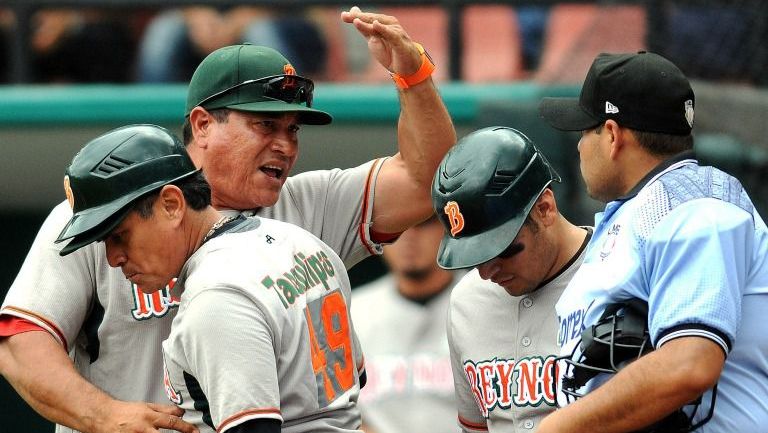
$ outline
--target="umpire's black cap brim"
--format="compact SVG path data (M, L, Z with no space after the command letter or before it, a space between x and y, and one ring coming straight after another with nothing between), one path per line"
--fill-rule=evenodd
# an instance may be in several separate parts
M585 131L597 127L603 121L595 117L582 108L578 98L556 97L547 97L542 99L539 105L539 112L541 117L555 129L566 131Z

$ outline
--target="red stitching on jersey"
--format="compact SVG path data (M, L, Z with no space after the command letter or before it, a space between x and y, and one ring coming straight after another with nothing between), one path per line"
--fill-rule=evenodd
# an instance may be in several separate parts
M216 431L220 432L230 427L226 424L230 424L235 421L241 418L245 417L249 415L270 414L277 414L282 420L281 411L277 408L267 408L265 409L251 409L243 411L229 417L222 422Z
M458 415L458 419L459 423L471 429L483 431L488 431L488 429L487 424L483 423L475 423L467 420L461 417L461 415Z
M372 165L367 178L364 191L361 219L359 226L359 236L361 241L372 256L377 254L371 247L365 234L365 224L369 206L368 199L371 185L371 181L373 174L381 160L377 159Z
M57 339L58 339L63 346L65 351L68 352L68 345L63 333L52 321L34 312L14 306L7 306L3 308L3 312L9 311L18 313L29 316L42 322L51 329L46 329L41 326L42 329L52 334ZM40 327L27 317L12 315L27 320Z
M36 331L47 332L43 327L27 319L9 315L2 315L0 318L0 337L8 337L31 331Z

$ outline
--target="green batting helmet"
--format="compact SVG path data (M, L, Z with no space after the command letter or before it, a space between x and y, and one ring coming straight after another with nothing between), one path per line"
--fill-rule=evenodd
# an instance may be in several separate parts
M453 269L474 267L495 257L507 248L519 231L538 197L552 181L561 182L560 177L544 156L529 138L519 131L506 127L489 127L471 133L459 141L442 160L432 184L432 202L438 216L446 231L439 248L437 261L442 268Z
M73 215L58 237L57 243L72 238L59 254L64 256L90 243L103 238L121 222L130 211L132 202L147 193L157 190L166 185L194 174L197 170L179 139L167 129L153 125L129 125L108 132L90 141L76 154L66 172L64 185L68 200L73 209Z

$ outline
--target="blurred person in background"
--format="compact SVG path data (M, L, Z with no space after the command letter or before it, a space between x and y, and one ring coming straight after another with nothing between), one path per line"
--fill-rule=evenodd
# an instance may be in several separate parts
M765 42L768 37L768 29L765 24L768 13L768 3L760 0L744 0L706 4L687 4L668 0L652 4L659 10L649 9L649 21L660 23L664 32L656 32L649 35L650 49L670 59L691 78L763 85L768 84L765 72L768 62L768 46Z
M10 79L10 66L11 62L9 62L11 33L15 22L14 15L10 10L0 9L0 83L7 83Z
M285 13L265 7L243 6L220 8L205 6L193 6L180 9L172 9L160 13L149 22L141 41L138 54L138 82L184 82L189 80L196 67L204 57L219 48L239 43L251 43L276 49L292 61L294 67L312 79L324 71L327 54L327 44L323 34L315 23L303 14Z
M352 315L364 353L368 382L361 392L359 401L363 416L363 428L367 433L446 432L459 432L455 420L456 408L445 327L448 302L451 289L464 273L444 270L437 265L436 257L443 230L435 215L426 221L405 231L395 243L384 247L383 258L390 272L381 278L353 290Z
M33 14L31 26L31 48L33 63L33 81L41 83L80 83L107 82L122 83L130 80L135 48L135 42L130 32L131 24L115 14L92 9L43 9Z

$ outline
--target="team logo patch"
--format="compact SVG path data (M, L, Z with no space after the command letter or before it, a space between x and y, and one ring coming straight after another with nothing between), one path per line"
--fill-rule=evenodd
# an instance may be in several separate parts
M74 195L71 188L70 184L70 180L68 175L65 175L63 182L66 197L69 204L72 209L74 208Z
M599 254L600 258L604 260L610 255L614 248L618 235L620 231L620 224L614 224L608 231Z
M685 117L690 127L693 127L694 119L694 112L693 101L691 100L686 100L685 103Z
M605 113L608 114L612 114L619 113L619 108L613 104L609 101L606 101L605 106Z
M284 73L288 75L297 75L296 72L295 68L289 63L286 63L283 68L284 69Z
M448 217L449 222L451 227L451 235L455 237L459 233L464 229L465 225L465 221L463 215L460 210L458 203L454 201L449 201L444 208L444 212Z

